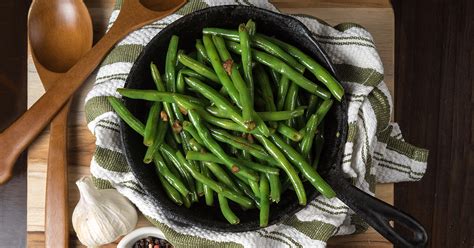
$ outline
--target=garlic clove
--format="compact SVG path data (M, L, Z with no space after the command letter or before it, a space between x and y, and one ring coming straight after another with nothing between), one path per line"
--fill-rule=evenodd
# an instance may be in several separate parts
M80 241L85 245L89 247L97 247L101 245L113 242L121 236L126 234L133 230L136 225L138 217L135 207L123 196L114 189L99 190L95 188L90 177L84 177L76 182L80 192L80 199L74 210L72 217L73 226Z

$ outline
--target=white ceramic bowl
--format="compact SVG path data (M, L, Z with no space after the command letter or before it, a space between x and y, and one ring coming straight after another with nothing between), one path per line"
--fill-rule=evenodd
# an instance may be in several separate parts
M165 237L161 230L155 227L143 227L135 230L131 232L122 238L122 240L118 243L117 248L132 248L133 244L137 241L139 240L150 236L162 239L165 239Z

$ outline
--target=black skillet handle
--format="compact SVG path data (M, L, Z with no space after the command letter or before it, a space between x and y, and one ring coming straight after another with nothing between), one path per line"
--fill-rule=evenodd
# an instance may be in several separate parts
M343 180L339 179L333 186L338 198L346 204L367 222L371 226L383 236L390 241L397 247L425 247L427 242L427 234L424 228L414 218L392 206L376 198L371 196L354 186ZM389 223L389 221L393 221L409 230L413 233L413 237L406 237L397 232Z

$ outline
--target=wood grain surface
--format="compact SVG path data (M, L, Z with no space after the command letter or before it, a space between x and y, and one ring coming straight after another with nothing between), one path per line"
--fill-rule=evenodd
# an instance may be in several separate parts
M397 44L396 49L396 118L402 129L405 138L415 144L430 150L427 173L420 182L396 185L396 205L415 216L426 228L429 238L429 247L445 247L470 248L474 247L474 75L474 0L442 1L412 1L394 0Z
M394 91L393 72L394 24L393 13L388 1L363 0L357 1L321 1L321 5L315 4L310 1L279 1L274 1L281 11L288 13L303 13L319 17L334 25L343 22L356 22L366 27L372 34L385 67L385 80L393 94ZM89 175L89 166L95 145L95 139L86 126L83 106L85 96L89 90L95 77L93 73L76 95L73 100L69 122L69 197L70 215L79 198L78 192L74 182L84 175ZM47 129L29 149L28 162L28 247L44 247L44 204L47 149L49 133ZM363 234L332 238L329 243L331 247L393 247L390 243L370 228L369 231ZM95 40L103 34L114 2L113 0L85 0L93 19ZM35 102L44 92L31 60L29 58L28 69L28 101L29 105ZM377 197L393 204L393 184L377 185ZM79 247L79 243L71 229L71 245ZM139 221L139 226L150 225L142 216Z

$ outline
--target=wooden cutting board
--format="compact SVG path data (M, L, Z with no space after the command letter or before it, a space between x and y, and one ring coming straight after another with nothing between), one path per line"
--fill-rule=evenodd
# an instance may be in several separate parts
M300 0L296 1L286 0L274 0L272 1L283 13L302 13L318 17L333 25L345 22L354 22L366 27L373 36L385 68L385 80L393 96L394 92L393 58L394 44L394 16L389 0ZM89 166L95 146L95 138L87 128L84 113L84 98L94 82L95 74L92 74L75 96L72 104L69 125L69 205L71 214L79 198L79 194L74 182L81 177L89 174ZM46 177L49 131L45 130L29 149L28 154L28 186L27 217L28 247L44 247L44 221ZM329 242L329 247L393 247L390 243L370 228L366 233L332 238ZM115 0L85 0L93 20L95 40L103 36ZM28 66L28 103L30 107L44 92L42 85L30 56L29 55ZM379 184L376 188L376 196L393 205L393 184ZM77 239L71 228L71 247L83 247ZM141 216L138 226L149 226L148 221ZM106 247L115 247L117 244L111 244Z

